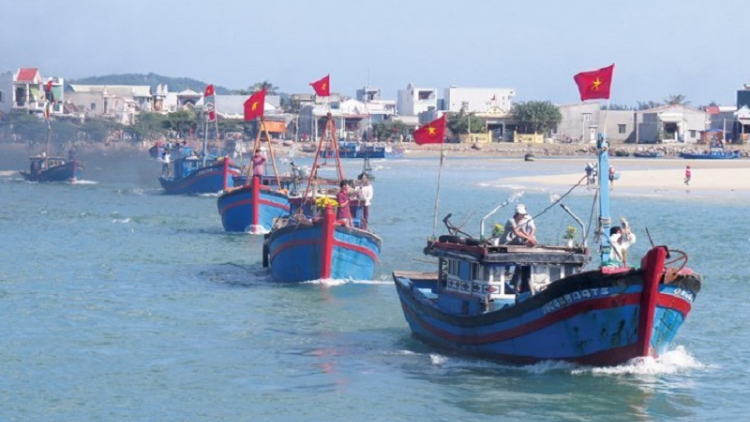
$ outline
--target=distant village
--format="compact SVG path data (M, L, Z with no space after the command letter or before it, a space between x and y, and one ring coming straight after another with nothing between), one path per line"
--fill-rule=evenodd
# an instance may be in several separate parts
M357 90L354 96L333 93L328 98L318 98L312 93L291 95L283 108L281 97L277 95L266 95L265 113L267 129L274 138L301 140L311 139L322 131L322 123L330 110L335 120L339 139L362 140L373 125L388 121L401 123L412 130L447 113L466 113L474 116L485 125L464 134L455 134L449 141L477 144L493 142L531 142L590 143L601 132L606 133L612 142L645 144L662 143L705 143L717 140L729 143L746 144L750 133L750 84L738 89L736 105L712 105L700 109L679 104L665 105L643 110L603 110L600 101L556 105L562 117L556 128L544 134L516 134L517 123L512 113L515 90L511 88L477 88L450 86L443 89L440 97L438 88L407 84L403 90L399 90L395 100L382 98L380 89L367 86ZM66 84L63 77L45 76L36 68L21 68L14 72L0 73L0 115L17 111L43 116L50 94L53 100L48 111L53 118L83 122L89 119L101 119L127 126L135 123L139 114L144 112L166 114L189 110L199 115L203 112L203 93L188 89L174 93L165 85L94 85ZM248 95L215 95L215 107L219 120L243 122L243 107ZM369 139L381 141L409 141L402 136L398 139Z

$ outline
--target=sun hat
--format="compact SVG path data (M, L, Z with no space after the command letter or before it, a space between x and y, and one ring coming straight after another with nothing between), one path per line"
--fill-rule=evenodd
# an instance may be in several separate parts
M527 213L526 207L522 204L518 204L520 205L517 205L515 211L517 214L521 214L526 215Z

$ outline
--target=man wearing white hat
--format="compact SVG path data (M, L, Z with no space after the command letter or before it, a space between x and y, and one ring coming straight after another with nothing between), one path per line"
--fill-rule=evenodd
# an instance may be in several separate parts
M535 237L535 232L536 228L533 220L528 214L526 208L523 204L516 205L516 207L514 216L509 219L505 226L504 234L501 243L504 244L533 246L537 244Z

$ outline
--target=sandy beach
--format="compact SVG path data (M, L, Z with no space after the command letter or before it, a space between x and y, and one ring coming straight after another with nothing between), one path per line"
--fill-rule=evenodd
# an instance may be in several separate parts
M746 159L724 160L649 159L622 158L613 158L609 161L619 175L619 179L614 181L613 189L624 188L653 191L683 191L687 189L699 191L750 191L750 162ZM593 155L590 160L572 160L580 166L580 171L540 176L531 175L523 178L507 178L502 181L511 184L531 184L551 186L573 185L584 177L584 169L586 161L594 161ZM691 165L692 177L689 187L684 183L685 165ZM533 165L542 165L547 162L561 161L554 159L541 159L528 164Z

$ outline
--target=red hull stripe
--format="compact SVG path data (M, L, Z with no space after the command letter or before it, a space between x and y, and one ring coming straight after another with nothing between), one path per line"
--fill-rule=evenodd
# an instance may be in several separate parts
M580 314L590 311L636 305L640 303L640 293L633 293L624 296L596 299L578 303L524 324L496 333L479 336L465 336L453 334L435 327L426 323L407 306L402 304L402 308L411 315L426 330L437 336L457 343L478 345L504 341L532 333ZM691 306L684 300L671 296L669 297L678 303L682 302L677 310L682 312L685 317ZM659 302L666 303L673 301L665 299Z
M342 248L352 250L369 257L375 262L377 262L378 258L377 254L376 254L371 250L367 248L362 246L345 243L339 241L334 239L333 245Z

